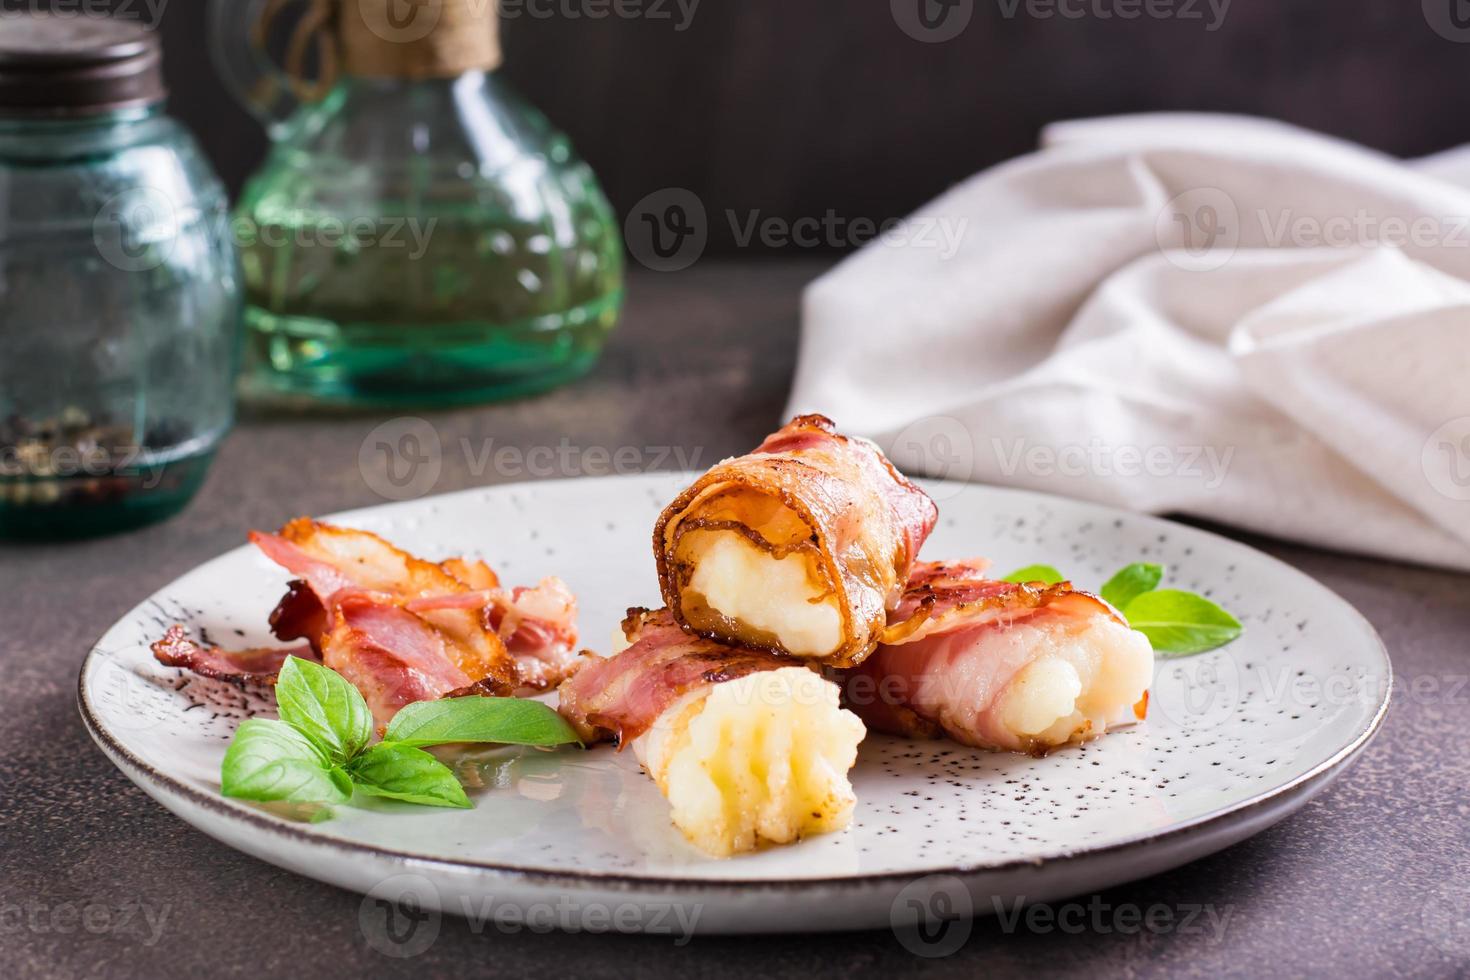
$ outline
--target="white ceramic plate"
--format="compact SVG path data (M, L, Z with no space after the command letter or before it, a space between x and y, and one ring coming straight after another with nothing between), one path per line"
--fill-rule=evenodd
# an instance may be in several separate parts
M589 750L486 749L461 765L484 783L471 811L440 810L389 803L337 807L333 819L312 824L218 795L219 762L240 719L274 713L272 698L162 667L147 647L176 621L222 645L271 645L266 620L288 576L249 546L236 549L188 573L131 611L90 651L80 676L81 713L101 748L135 783L184 820L226 844L288 869L354 890L460 914L592 929L738 931L802 931L889 926L924 908L982 913L1015 900L1053 900L1153 874L1223 848L1282 819L1318 792L1367 744L1387 709L1391 665L1373 628L1345 602L1300 572L1240 544L1172 523L1038 494L966 485L930 484L942 511L925 557L990 556L1000 571L1044 561L1094 589L1117 567L1137 559L1167 563L1169 585L1210 594L1244 621L1247 633L1229 648L1192 658L1159 661L1148 723L1044 759L984 753L949 743L869 737L852 776L859 803L851 830L731 860L709 860L686 844L668 821L666 802L628 754L605 747ZM509 583L531 583L552 572L566 578L581 600L583 644L606 650L626 606L658 604L649 533L657 512L691 477L661 474L498 487L356 511L332 519L376 532L424 557L484 556Z

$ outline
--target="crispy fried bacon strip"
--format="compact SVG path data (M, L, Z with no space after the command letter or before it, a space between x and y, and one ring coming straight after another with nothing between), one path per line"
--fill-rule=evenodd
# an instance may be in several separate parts
M319 660L321 655L320 642L330 629L329 619L325 606L305 581L300 579L289 582L287 591L268 617L272 634L283 641L307 640Z
M519 587L509 590L495 588L409 600L404 607L413 612L425 612L442 609L472 609L480 611L483 627L500 638L516 662L522 689L537 691L553 688L580 668L585 655L577 650L576 607L575 597L560 579L548 576L535 588Z
M523 687L538 690L549 690L577 672L584 663L584 656L577 648L576 599L560 578L546 577L535 588L517 587L509 591L499 590L492 593L491 602L485 606L483 615L486 628L495 631L516 661Z
M205 647L190 638L182 625L174 625L167 630L163 638L150 645L155 657L160 663L189 670L200 675L241 685L247 682L272 684L286 658L293 655L307 659L317 659L309 644L291 648L228 651L215 647Z
M353 684L362 694L379 725L384 725L407 703L473 694L507 696L515 692L516 680L495 674L472 676L457 666L449 638L420 616L396 604L384 603L369 594L346 593L336 602L333 629L323 640L323 662Z
M494 572L483 561L457 558L435 565L402 551L373 534L299 518L273 534L254 532L249 537L268 557L297 576L269 618L274 635L285 641L306 640L306 645L284 650L230 652L200 648L175 627L153 650L161 662L236 682L251 680L272 681L288 655L316 657L352 681L364 695L381 725L411 701L474 693L504 696L524 689L539 690L556 685L583 662L576 650L576 601L560 580L549 577L534 589L502 590Z
M366 600L378 605L404 604L417 599L459 595L473 591L441 566L410 555L370 532L337 527L300 517L286 524L277 535L252 533L251 538L273 561L301 576L322 607L323 638L319 642L325 663L342 673L354 650L353 642L344 643L337 614L347 596L354 596L352 608L361 613ZM485 629L477 607L445 605L404 614L418 619L438 636L434 652L456 671L457 688L485 681L507 694L517 688L517 666L499 636ZM429 648L421 645L401 652L424 669L422 657ZM388 691L402 686L391 672L378 686ZM363 654L367 663L383 664L381 656ZM337 637L335 651L328 648L326 637ZM362 668L353 671L355 678L365 677Z
M792 662L766 652L734 648L683 631L666 608L655 611L630 609L622 628L631 645L615 656L589 663L560 687L560 711L588 744L613 738L622 746L632 742L648 730L665 710L684 696L703 687L730 681L755 672L793 666Z
M1095 603L1097 610L1127 625L1118 613L1095 596L1074 590L1068 582L1048 586L1042 583L1019 584L983 578L991 563L983 558L916 563L902 598L890 614L888 627L883 631L882 642L887 645L914 642L930 635L948 631L958 625L971 627L1018 620L1066 596L1080 597L1080 601Z
M311 562L320 561L335 569L355 587L395 597L442 631L452 640L449 649L460 669L470 676L504 672L491 666L508 655L515 663L523 690L543 690L558 684L580 666L575 598L560 579L548 577L535 588L502 589L497 575L481 559L453 558L436 565L409 555L369 532L338 528L303 518L288 523L278 536L256 535L264 550L287 569L304 575L311 592L317 593L320 608L328 600L313 583ZM275 632L283 640L298 638L289 627L310 617L305 599L288 595L274 615L288 629ZM330 628L330 617L324 617L322 635Z
M905 595L893 612L884 642L867 661L844 676L846 703L872 729L914 737L944 736L977 747L1042 754L1062 745L1083 741L1144 718L1153 662L1150 644L1107 603L1068 584L1016 584L984 579L985 561L922 563L915 568Z
M937 508L925 493L901 475L872 442L839 435L829 418L803 415L766 439L752 454L718 463L667 507L655 525L654 547L664 601L681 624L709 638L846 667L860 662L872 651L887 623L887 613L900 598L914 560L937 520Z

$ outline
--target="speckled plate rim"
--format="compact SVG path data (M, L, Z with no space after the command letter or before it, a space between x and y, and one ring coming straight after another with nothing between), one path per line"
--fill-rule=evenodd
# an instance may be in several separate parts
M1268 827L1304 806L1363 751L1379 730L1390 706L1393 676L1391 660L1379 634L1354 606L1312 577L1282 561L1223 535L1160 518L1034 491L983 485L987 491L1029 500L1055 500L1094 511L1100 518L1124 518L1161 531L1184 530L1225 552L1272 565L1322 594L1359 623L1381 661L1384 681L1378 705L1365 725L1328 757L1284 783L1237 802L1159 830L1146 831L1109 844L1075 849L1046 857L958 865L915 872L897 871L812 878L701 878L597 872L579 872L431 856L306 831L291 822L206 793L156 769L123 746L101 725L88 694L88 679L101 647L101 640L88 651L78 675L78 707L86 729L105 755L138 785L161 802L166 795L285 841L386 860L406 868L480 872L514 880L563 888L633 890L654 888L660 893L720 893L745 896L754 891L813 892L910 882L918 878L950 876L968 878L1117 856L1217 830L1220 839L1165 865L1112 879L1117 884L1193 861ZM321 519L350 524L364 516L424 505L424 499L337 512ZM1268 819L1245 834L1231 836L1228 829L1258 815ZM581 482L577 479L497 485L502 490ZM230 550L190 570L195 571L249 549L248 545ZM443 495L439 499L483 493L485 487ZM146 598L117 621L127 620L148 605ZM919 481L927 486L945 488L946 481ZM656 474L671 480L681 474Z

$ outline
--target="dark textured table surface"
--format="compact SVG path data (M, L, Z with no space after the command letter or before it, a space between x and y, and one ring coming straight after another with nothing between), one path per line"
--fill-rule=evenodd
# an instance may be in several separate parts
M136 789L91 743L75 710L75 676L84 653L105 628L143 597L202 561L239 543L245 528L275 526L285 518L380 502L357 468L359 446L383 416L298 417L248 416L229 439L199 499L170 523L114 538L67 545L0 546L0 975L15 977L436 976L488 974L555 977L654 975L808 976L827 973L1098 976L1103 975L1464 976L1470 964L1470 577L1361 559L1260 540L1250 542L1311 574L1361 609L1383 635L1396 664L1395 698L1384 729L1351 771L1303 811L1243 844L1172 872L1080 900L1127 906L1212 907L1226 925L1166 933L1007 929L995 918L977 921L964 947L944 960L917 960L888 932L816 936L697 938L681 948L667 938L484 932L447 917L432 948L412 960L389 959L368 946L359 929L359 897L238 854L177 820ZM679 275L634 278L624 326L592 376L550 396L505 405L427 414L447 445L493 437L497 444L599 447L675 445L700 450L705 463L747 448L777 423L794 364L799 290L820 265L700 265ZM446 452L437 492L514 478Z

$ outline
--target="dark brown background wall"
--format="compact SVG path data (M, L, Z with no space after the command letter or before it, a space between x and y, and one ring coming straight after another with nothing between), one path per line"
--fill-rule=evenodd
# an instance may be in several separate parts
M951 0L950 26L971 18L957 38L941 43L917 41L899 26L925 3L936 16L944 11L935 0L700 0L688 19L674 0L640 0L645 16L589 19L585 0L508 0L526 6L505 24L506 75L568 133L598 171L620 213L654 190L675 185L692 189L714 213L729 208L777 216L897 217L979 168L1030 149L1042 124L1055 119L1144 110L1202 109L1270 115L1404 155L1422 154L1470 139L1470 4L1463 0L1232 0L1221 20L1208 0L1060 0L1081 17L1032 16L1054 7L1054 0ZM263 135L216 81L204 42L205 0L165 0L162 20L175 112L192 126L236 188L263 153ZM1103 17L1132 6L1174 11L1174 16ZM712 250L733 247L723 221L712 226ZM112 0L140 12L160 0Z

